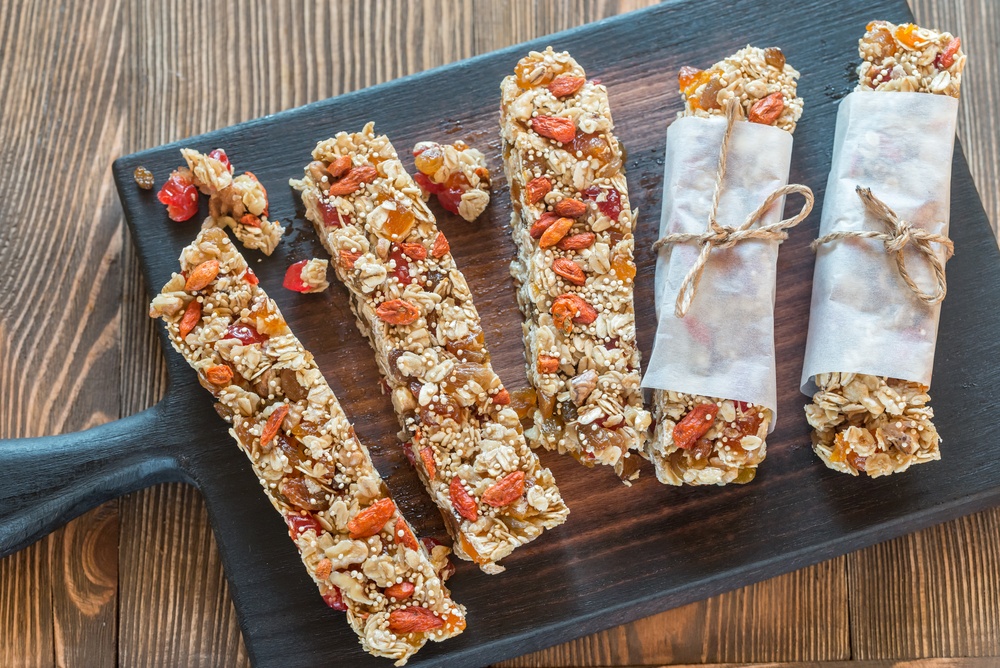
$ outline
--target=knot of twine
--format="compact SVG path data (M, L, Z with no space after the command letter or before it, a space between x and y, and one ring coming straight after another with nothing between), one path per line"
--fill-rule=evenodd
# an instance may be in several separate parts
M867 188L857 186L856 191L866 210L886 227L887 232L865 231L839 231L828 234L814 241L810 246L814 251L822 244L832 241L849 238L877 239L882 241L885 249L895 260L899 275L910 289L921 301L930 306L940 303L946 297L947 289L945 274L945 263L954 253L954 243L945 236L914 227L907 221L900 219L897 214ZM903 250L911 243L916 250L922 254L933 270L936 284L933 292L925 292L918 286L907 271ZM941 244L945 249L945 257L942 261L932 248L933 243Z
M743 114L739 102L731 101L726 108L727 123L721 146L713 199L707 229L704 233L674 233L665 235L653 244L653 250L657 251L665 245L694 241L702 244L701 252L681 283L675 303L674 313L677 318L684 318L695 296L702 274L711 252L715 248L729 248L741 241L752 239L781 242L788 237L786 230L795 226L807 217L815 203L811 189L804 185L790 184L777 188L737 227L721 225L716 220L725 177L730 138L736 121ZM753 227L774 204L787 194L800 193L805 201L799 213L792 217L770 224Z

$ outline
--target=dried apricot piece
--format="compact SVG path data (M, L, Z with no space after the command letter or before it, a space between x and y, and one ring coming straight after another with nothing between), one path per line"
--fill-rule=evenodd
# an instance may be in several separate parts
M420 312L418 308L412 304L404 300L398 299L394 299L384 302L376 307L376 315L383 321L392 325L407 325L411 324L419 318Z
M382 498L360 511L347 523L349 534L352 539L361 539L370 537L379 533L396 512L396 506L391 498Z
M703 436L710 430L719 411L719 407L714 403L703 403L692 408L673 428L673 441L676 446L683 449L690 449Z
M551 373L558 371L560 364L559 358L543 354L538 356L536 363L536 370L540 373L544 374Z
M518 470L507 475L496 482L485 491L482 496L482 501L488 505L499 508L509 505L519 499L524 494L525 484L525 475L523 471Z
M454 476L450 484L450 496L452 504L456 512L462 517L469 521L474 522L478 519L478 506L475 500L468 492L459 476Z

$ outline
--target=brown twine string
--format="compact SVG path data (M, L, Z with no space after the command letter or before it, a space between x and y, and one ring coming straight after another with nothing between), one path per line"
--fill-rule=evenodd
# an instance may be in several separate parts
M887 252L895 259L899 275L914 294L923 302L929 306L939 303L945 298L947 291L945 272L945 262L954 255L954 243L945 236L928 232L920 228L914 227L907 221L900 219L897 214L867 188L856 186L856 192L862 201L867 211L887 228L888 232L864 231L841 231L833 232L814 241L810 247L815 251L822 243L848 238L878 239L882 241ZM934 272L936 284L934 292L928 293L921 290L907 272L903 250L910 243L924 256ZM939 243L946 249L946 255L942 262L930 244Z
M714 193L707 232L701 233L676 233L665 235L653 244L652 248L656 252L665 245L694 241L702 245L701 252L682 282L675 303L674 315L680 319L685 316L695 296L699 282L711 251L715 248L728 248L743 240L752 239L780 242L788 238L786 230L795 226L807 217L815 203L811 189L804 185L790 184L778 188L771 193L757 209L750 213L739 227L722 226L716 221L726 170L729 142L736 120L742 117L742 108L738 102L730 101L726 108L727 124L721 146ZM771 207L787 194L800 193L806 199L799 213L792 217L770 224L753 227Z

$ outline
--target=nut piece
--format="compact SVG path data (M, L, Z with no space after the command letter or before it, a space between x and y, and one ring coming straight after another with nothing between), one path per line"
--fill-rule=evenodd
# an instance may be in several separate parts
M572 401L578 406L582 405L590 394L596 387L598 376L597 372L593 368L588 370L572 378L569 382Z

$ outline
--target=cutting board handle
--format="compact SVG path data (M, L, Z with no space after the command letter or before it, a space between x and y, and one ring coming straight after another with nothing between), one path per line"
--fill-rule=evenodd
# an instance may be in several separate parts
M104 502L155 483L186 479L176 459L171 455L170 440L174 435L163 427L167 409L164 402L135 415L83 431L63 435L18 439L0 439L0 464L4 468L0 477L0 558L21 549L74 518Z

